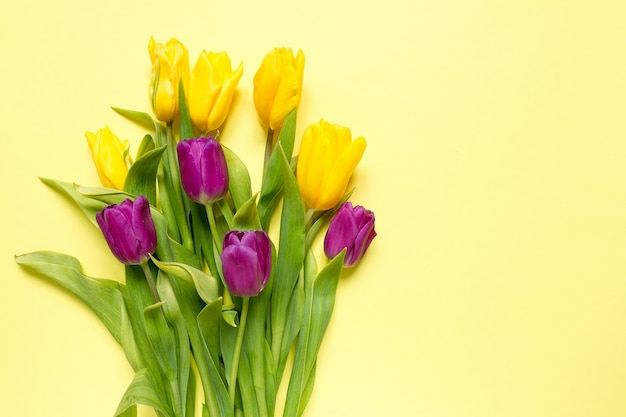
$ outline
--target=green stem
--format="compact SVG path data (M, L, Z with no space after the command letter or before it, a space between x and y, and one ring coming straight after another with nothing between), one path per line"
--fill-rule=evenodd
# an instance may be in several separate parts
M222 243L218 233L216 224L214 212L213 203L205 205L207 216L209 223L211 233L213 238L214 246L217 250L219 255L220 253L221 255Z
M263 173L263 178L264 180L269 165L269 161L272 154L273 146L273 135L274 131L273 130L268 128L264 158Z
M158 192L160 204L159 208L167 220L167 227L168 235L173 239L180 242L180 235L178 226L171 200L168 196L169 194L169 188L167 185L167 181L165 177L165 171L162 163L158 168L157 174Z
M140 264L146 278L154 303L160 302L160 298L157 291L155 281L147 261Z
M244 297L242 300L242 308L240 322L239 326L233 355L233 359L230 377L229 394L233 404L235 403L235 396L238 368L241 351L247 318L248 309L249 303L249 297Z
M174 412L176 416L183 416L184 414L183 409L183 405L181 399L181 394L180 389L177 378L175 378L170 380L170 385L172 393L174 397L173 399L173 403Z
M308 232L312 225L314 216L315 214L315 210L311 208L308 208L305 215L305 232Z
M179 212L183 214L184 218L181 219L177 219L183 245L188 249L193 251L194 244L188 221L186 221L186 215L187 211L185 207L183 194L177 162L176 144L173 137L172 126L172 122L169 122L166 126L166 158L167 168L171 185L173 189L173 193L171 193Z
M213 237L214 247L217 251L218 255L221 254L222 248L222 243L219 237L215 220L214 209L213 204L218 204L216 203L206 204L205 206L211 232ZM230 294L228 288L224 284L223 295L223 307L227 309L234 305ZM218 270L221 270L221 266L218 266Z

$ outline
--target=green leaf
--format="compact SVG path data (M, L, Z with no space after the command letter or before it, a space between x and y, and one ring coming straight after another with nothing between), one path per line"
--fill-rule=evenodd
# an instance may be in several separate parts
M158 168L165 150L165 145L146 153L131 166L124 184L124 191L136 196L142 195L146 196L152 206L157 207L156 192L156 179Z
M131 406L124 411L117 415L116 417L137 417L137 407L138 406L135 405Z
M273 417L276 403L276 395L278 388L279 381L277 381L275 369L276 369L273 359L271 348L267 340L264 340L263 344L266 375L265 378L265 392L268 415Z
M137 111L116 107L112 106L111 108L117 113L121 115L129 120L134 122L146 128L154 130L156 125L158 124L150 115L144 112Z
M339 279L343 266L343 262L345 254L345 249L327 264L320 272L315 280L314 287L311 317L311 326L309 330L310 346L307 357L307 369L309 373L315 362L322 340L324 334L330 321L334 307L336 292Z
M222 317L224 321L225 322L230 326L234 328L238 327L238 312L235 310L223 310L222 313Z
M256 194L240 207L233 217L232 228L238 230L257 230L261 229L261 225L258 210L256 204Z
M280 198L284 182L285 176L283 167L284 163L283 159L290 160L292 155L295 140L296 108L289 113L284 122L275 147L270 158L265 176L262 183L261 192L258 204L261 222L264 230L268 231L270 221L275 208Z
M231 150L222 144L227 164L229 176L229 192L233 201L236 211L251 198L251 181L248 169L238 156Z
M334 306L336 291L340 274L342 270L345 249L325 266L315 278L311 276L305 276L305 283L306 305L302 328L298 336L291 376L289 382L285 404L284 417L298 417L301 413L309 398L311 393L318 352L321 345L322 339L330 320Z
M88 187L75 185L76 192L85 197L102 202L106 204L118 204L128 198L132 198L136 197L129 193L110 188L102 187Z
M268 397L273 399L274 395L267 395L271 392L275 394L274 369L272 355L265 338L265 331L267 312L269 305L269 293L264 291L258 296L250 299L249 310L240 363L239 383L243 398L246 393L247 398L242 399L245 415L256 415L263 417L273 415L274 400L271 400L268 405Z
M245 417L259 417L261 416L254 384L251 367L254 366L247 358L242 357L239 362L237 383L241 397L242 406ZM263 392L263 400L265 399L265 395Z
M173 412L167 405L167 399L163 394L158 392L156 382L150 372L146 369L142 369L136 373L130 385L125 392L119 405L114 415L115 417L124 416L126 411L130 408L140 404L154 408L165 417L175 417Z
M159 271L157 282L157 289L160 296L164 303L162 308L167 321L171 326L177 347L177 352L178 374L177 378L179 395L175 396L180 402L177 408L182 409L190 406L188 389L192 390L195 397L195 380L191 371L191 357L189 337L183 315L180 309L180 306L173 289L169 276L162 271ZM188 300L182 299L182 303ZM194 416L192 412L189 416ZM190 388L189 384L193 384Z
M158 268L166 272L184 280L194 285L200 297L208 304L214 302L219 296L219 285L218 280L202 271L183 263L173 262L162 262L152 257L153 261Z
M178 262L186 264L197 269L201 267L201 263L198 257L191 251L184 247L179 243L170 238L169 233L169 225L164 215L159 211L152 207L151 212L157 234L157 254L160 259L170 262Z
M88 197L76 191L77 186L72 183L41 177L39 179L45 184L68 197L76 203L91 222L96 226L95 214L103 209L107 204L97 200Z
M163 301L147 307L144 311L144 316L147 335L161 369L167 378L171 381L176 379L178 370L177 363L176 346L173 336L162 309Z
M121 336L122 308L122 295L120 291L121 284L115 281L88 277L83 274L81 265L76 258L55 252L45 251L40 251L20 255L15 257L16 262L49 279L67 290L81 300L96 314L119 344L122 340Z
M196 404L196 378L194 372L189 373L186 404L186 416L191 417L195 416Z
M287 162L291 160L293 153L295 138L296 124L297 110L295 107L286 117L281 128L279 136L277 141L281 146L284 152Z
M205 390L205 397L210 416L233 417L233 409L228 392L220 371L218 358L220 346L221 308L221 298L207 305L198 316L198 324L201 334L204 350L207 354L203 356L206 360L202 369L205 374L204 384L209 384L211 390L207 393Z
M214 364L219 364L220 346L220 327L222 304L221 297L208 304L204 307L198 316L197 320L199 329L200 329L204 343Z
M274 362L280 371L283 367L289 350L295 334L285 333L288 308L290 300L304 262L305 254L304 248L305 238L304 206L299 192L295 177L284 154L280 145L278 145L282 163L284 182L284 200L281 215L281 220L275 280L281 284L273 286L271 310L272 336L272 349L274 356ZM280 372L276 376L280 378Z
M214 247L210 231L210 227L207 216L205 207L195 203L190 205L192 230L194 237L195 252L198 259L204 259L213 277L219 277L219 271L215 262Z
M121 326L120 330L121 336L121 343L128 361L135 372L146 367L146 365L141 354L141 350L137 343L133 329L132 322L132 318L129 314L126 304L123 301L121 312Z
M179 82L179 108L180 140L183 140L195 137L193 126L190 116L186 99L182 77Z
M125 278L126 286L123 292L124 300L130 322L132 327L136 345L145 368L149 369L155 379L161 378L162 376L160 364L150 341L147 334L144 309L154 304L152 293L147 282L144 272L140 266L136 265L125 265Z
M135 160L139 160L144 154L154 149L155 149L155 142L152 136L148 134L146 134L143 138L138 148Z
M317 360L313 365L313 366L303 390L300 402L300 406L298 412L298 416L302 415L309 401L312 394L315 382L316 370Z

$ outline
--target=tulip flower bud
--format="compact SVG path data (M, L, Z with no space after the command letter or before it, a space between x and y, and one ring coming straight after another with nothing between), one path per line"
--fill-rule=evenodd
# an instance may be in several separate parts
M112 252L119 261L128 265L138 265L144 263L156 248L157 237L155 227L151 215L149 202L145 196L139 196L133 201L127 199L119 205L109 205L96 214L96 219Z
M232 71L230 58L225 52L217 53L203 51L199 57L194 67L189 84L188 99L190 116L194 125L204 132L208 132L218 129L224 122L229 112L237 85L243 73L243 63L236 70Z
M350 129L337 125L332 125L320 119L320 122L308 126L304 133L299 152L297 170L297 180L302 198L309 207L315 210L327 210L333 207L340 201L344 194L351 176L366 149L366 141L362 136L352 141Z
M262 230L246 231L230 230L224 237L221 257L224 279L231 294L241 297L250 297L258 295L266 285L271 271L271 244L268 234Z
M263 125L273 130L279 129L287 115L299 105L301 95L305 57L301 50L294 59L292 49L276 48L266 55L253 80L254 89L253 96L256 110Z
M89 132L85 133L100 180L102 184L106 187L122 190L128 171L126 163L126 157L129 147L128 141L123 142L106 126L95 133Z
M178 159L180 168L181 182L186 193L191 200L206 205L219 200L225 196L228 190L229 182L228 168L223 150L219 142L212 137L206 138L197 138L180 141L177 146Z
M350 202L346 202L339 209L331 221L324 240L324 250L327 257L332 259L336 256L344 249L346 249L344 264L347 267L351 266L358 262L364 255L369 246L376 235L375 228L375 218L374 213L360 206L353 207Z
M148 45L148 49L152 64L151 80L149 87L149 94L153 110L157 119L163 122L169 122L177 117L179 108L178 101L179 82L182 77L184 87L187 87L189 80L189 66L188 53L184 45L174 38L170 39L165 45L158 43L151 37Z

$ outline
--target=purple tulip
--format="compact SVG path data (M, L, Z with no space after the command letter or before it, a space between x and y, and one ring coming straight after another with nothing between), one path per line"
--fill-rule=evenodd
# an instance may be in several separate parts
M249 297L258 295L266 285L271 271L271 244L268 234L261 230L245 231L231 230L225 235L221 257L224 279L232 295L243 297Z
M229 178L226 160L221 145L212 137L183 140L178 143L177 150L182 185L189 198L196 202L206 205L219 200L225 196L228 190Z
M157 239L155 227L151 215L149 202L145 196L139 196L133 201L127 199L120 204L108 206L96 214L96 219L112 252L120 262L130 265L142 264L148 259L148 255L155 251Z
M327 257L332 259L336 256L344 249L346 249L346 253L343 264L347 267L351 266L358 262L364 255L369 246L376 235L375 228L375 217L373 212L368 210L361 206L353 207L350 202L346 202L339 209L331 221L325 237L324 246L324 250Z

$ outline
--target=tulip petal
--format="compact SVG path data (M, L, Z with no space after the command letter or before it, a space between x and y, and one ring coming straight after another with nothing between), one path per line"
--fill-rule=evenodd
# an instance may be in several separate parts
M229 74L225 79L215 100L212 104L212 108L208 115L207 131L211 131L219 128L224 122L230 110L236 89L239 81L243 73L243 64L240 64L236 71Z
M375 228L375 218L374 213L360 206L353 207L350 202L346 202L339 209L331 221L326 234L324 242L324 251L327 257L332 259L336 256L345 248L346 252L343 262L346 267L352 266L362 258L376 235Z
M348 203L340 208L330 224L324 242L324 250L327 257L332 259L337 255L345 248L347 249L351 244L354 237L358 232L358 225L352 210L352 204Z
M232 294L243 297L256 296L265 286L269 278L271 267L271 245L268 234L262 230L250 231L231 230L225 235L221 257L223 274L227 285Z
M224 249L221 256L223 267L224 278L232 295L243 297L249 297L257 295L260 291L260 283L261 272L257 260L257 255L253 249L244 245L233 245Z
M178 159L180 168L181 182L186 193L192 200L202 204L208 204L219 200L225 196L228 191L229 180L226 159L220 144L213 137L182 140L177 146Z
M98 175L102 184L106 187L119 189L122 190L128 173L125 156L129 145L128 141L123 142L106 126L95 133L86 132L85 136L91 151L93 160L97 170Z
M145 261L148 255L156 249L156 231L151 217L149 204L146 196L139 196L134 202L127 198L122 204L108 206L96 214L96 220L112 252L121 263L128 264L139 264Z
M138 251L143 254L151 254L156 248L156 231L150 212L150 206L147 198L143 196L139 196L135 200L132 206L132 230L138 241L139 246Z
M300 103L304 65L304 55L300 49L296 58L294 58L292 49L282 48L275 48L265 56L253 79L254 89L253 94L255 107L258 115L263 125L273 130L279 129L287 115Z
M317 201L318 209L324 210L332 208L341 198L344 194L351 176L356 167L361 159L366 147L366 143L364 137L359 137L345 148L332 168L328 170L323 182L320 197Z

